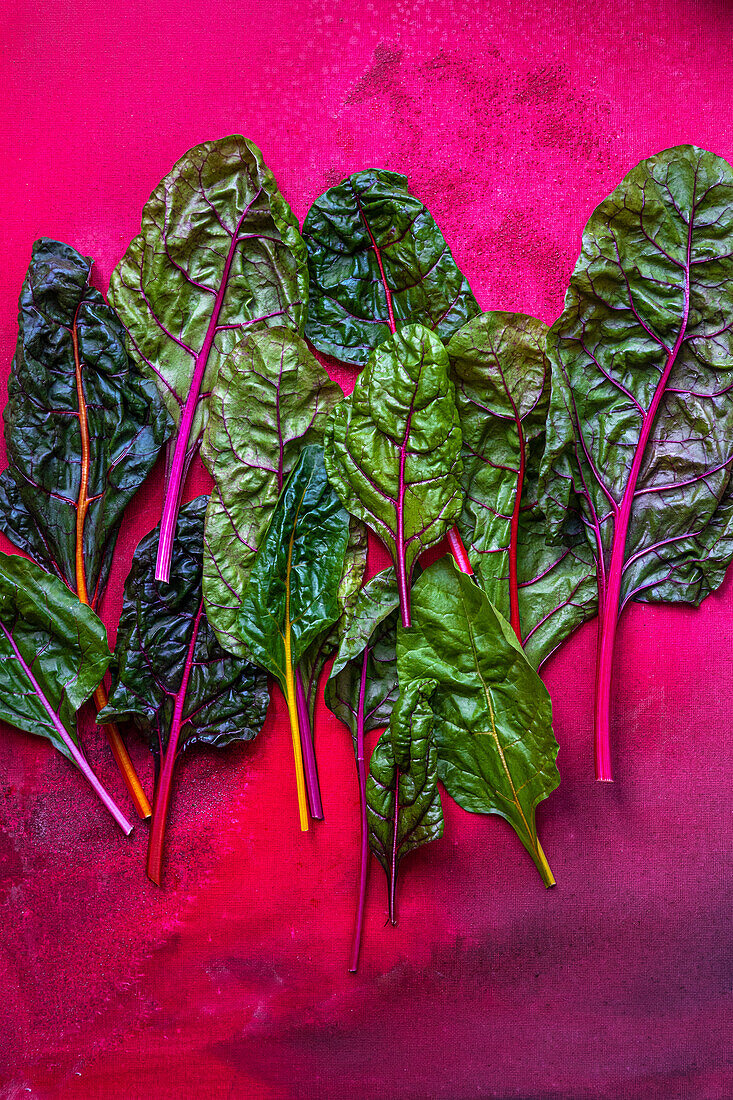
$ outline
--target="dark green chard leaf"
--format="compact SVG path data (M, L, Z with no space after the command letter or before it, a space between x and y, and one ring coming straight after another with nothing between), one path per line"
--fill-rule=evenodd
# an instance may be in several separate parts
M410 852L443 836L443 814L437 784L437 751L433 735L434 717L430 702L437 683L430 679L413 680L402 690L391 717L390 727L381 737L372 755L366 791L368 814L370 847L387 874L390 921L396 923L395 899L397 874L400 862Z
M22 730L48 739L54 747L78 767L102 802L126 834L131 833L132 827L95 776L80 747L76 727L76 712L92 695L107 669L110 659L105 628L94 612L78 600L60 579L51 576L34 563L20 557L0 554L0 719Z
M201 454L217 485L208 507L205 530L204 587L207 615L224 649L245 658L247 651L237 631L237 621L254 556L286 481L305 444L322 442L328 413L343 399L343 394L310 352L302 338L286 328L276 328L250 335L222 360L209 403L209 419Z
M535 809L560 783L555 761L558 749L552 730L551 702L547 690L525 655L509 623L494 608L482 590L471 579L458 571L449 559L441 559L424 572L413 588L414 626L398 630L397 654L400 683L428 678L438 683L430 705L435 715L434 733L438 749L438 773L448 793L466 810L476 813L497 813L509 822L533 859L547 887L555 882L537 835Z
M731 551L733 423L733 170L724 160L690 145L664 151L637 166L593 213L583 234L583 247L568 289L565 309L547 338L553 378L543 475L543 505L555 536L561 538L569 507L579 500L589 541L597 560L601 622L596 683L595 736L597 778L611 780L609 728L611 672L618 615L630 600L698 603L721 582Z
M379 170L358 172L321 196L311 208L304 222L303 236L307 246L311 289L306 334L318 350L349 363L364 365L375 348L405 322L420 322L446 339L478 310L478 305L431 214L420 201L408 193L406 176Z
M111 279L110 296L129 332L133 354L155 380L179 430L169 461L156 574L161 581L169 578L171 548L180 496L188 465L206 425L207 395L214 383L219 364L251 325L287 325L302 332L307 308L307 256L296 221L255 145L238 135L199 144L184 155L154 191L143 211L141 234L133 240Z
M8 401L4 415L9 468L0 478L0 526L16 545L66 582L83 603L97 606L106 582L124 510L151 470L173 426L154 385L144 377L126 352L124 330L116 315L89 282L92 261L60 242L42 239L34 244L32 258L20 295L18 340L8 385ZM140 816L149 817L150 807L118 730L112 725L104 731ZM107 702L103 684L94 693L98 710Z
M328 707L351 730L356 762L360 801L361 843L359 896L349 971L357 972L366 898L369 840L366 791L367 773L365 734L388 724L398 692L396 657L396 632L399 608L399 593L394 568L380 573L367 582L342 620L339 647L325 691L325 700Z
M510 621L531 662L538 667L576 627L597 612L597 597L593 557L578 519L558 547L546 545L546 521L537 505L539 467L545 440L545 424L549 399L549 363L544 352L548 328L540 320L520 314L493 312L476 317L455 334L447 348L456 385L456 404L459 412L463 442L463 471L464 505L458 529L470 547L470 557L480 583L497 609Z
M315 444L303 448L298 463L288 479L255 555L238 620L239 635L253 661L277 678L287 700L293 743L301 829L308 830L308 824L294 671L309 649L337 620L340 614L339 591L349 533L349 518L328 482L321 448Z
M387 339L372 355L366 368L358 378L352 395L335 408L329 419L325 443L326 466L331 481L345 506L376 533L393 555L397 575L403 624L410 625L409 594L413 565L422 551L441 540L461 510L461 434L446 353L439 339L421 325L409 325Z
M267 679L257 668L221 650L203 607L202 580L203 525L208 498L203 495L180 508L174 548L172 582L167 585L154 579L159 530L152 531L139 544L126 583L116 649L117 670L108 705L99 720L114 718L133 721L146 735L156 759L158 775L148 853L147 873L154 883L160 884L162 852L175 763L180 753L196 745L223 747L235 741L251 741L262 727L268 703Z

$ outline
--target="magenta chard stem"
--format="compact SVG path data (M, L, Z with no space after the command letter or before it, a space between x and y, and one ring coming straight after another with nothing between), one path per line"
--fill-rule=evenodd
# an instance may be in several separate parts
M313 734L300 668L296 668L295 672L296 694L296 700L306 787L310 815L313 820L323 820L324 816L320 790Z
M367 668L370 650L368 646L364 649L360 686L357 719L356 748L356 761L359 789L361 837L359 896L349 972L356 973L358 966L365 908L369 855L366 786L365 735L365 716L367 673Z

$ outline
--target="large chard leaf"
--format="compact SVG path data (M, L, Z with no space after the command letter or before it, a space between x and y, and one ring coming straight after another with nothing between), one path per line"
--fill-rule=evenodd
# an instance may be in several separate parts
M564 542L558 546L547 546L546 522L537 505L539 467L545 440L545 424L549 399L549 365L545 349L548 327L537 319L519 314L495 312L480 314L457 332L448 346L462 431L464 505L458 529L470 547L470 558L482 586L497 609L509 619L531 662L538 667L572 630L596 613L597 599L593 557L578 520L564 532Z
M139 543L126 583L116 649L116 671L108 705L99 718L132 721L145 733L155 757L158 776L148 856L148 875L159 884L162 849L175 761L180 753L196 745L223 747L235 741L251 741L262 727L268 703L267 678L255 667L222 651L203 608L202 578L203 528L208 497L201 496L180 508L173 559L172 584L157 582L154 576L158 534L157 528Z
M443 835L443 814L437 784L437 751L433 735L434 717L430 702L437 683L433 679L410 681L401 691L399 699L392 713L390 727L381 737L372 755L366 789L368 812L370 847L387 874L390 920L396 924L395 896L398 869L403 857Z
M256 333L238 344L221 362L209 404L209 419L201 453L216 483L207 512L205 531L204 587L207 615L222 646L239 657L247 654L237 630L237 619L259 541L272 515L279 496L304 444L322 442L328 412L344 397L339 386L331 381L299 335L283 327Z
M328 475L345 506L376 533L391 552L396 568L403 622L409 626L409 592L413 566L420 553L443 537L461 509L461 436L452 383L448 376L448 359L440 340L422 325L410 325L391 336L372 354L350 397L336 407L329 418L325 446Z
M186 469L207 422L206 396L213 385L220 362L252 324L287 325L302 332L307 306L307 256L296 221L255 145L238 135L204 143L186 153L154 191L143 211L141 234L133 240L111 279L110 295L129 332L133 353L155 380L179 429L168 470L157 573L159 579L168 580L177 509Z
M313 644L329 630L340 614L339 591L349 533L349 518L332 489L327 478L321 446L309 445L303 448L299 461L289 477L255 555L238 620L240 638L254 661L278 680L287 700L293 742L301 828L308 828L295 680L297 666Z
M80 749L76 726L76 712L90 698L106 671L110 658L105 628L94 612L77 599L60 579L50 576L36 564L21 557L0 554L0 719L22 730L48 739L54 747L77 766L125 833L132 828L100 783Z
M42 238L34 243L31 262L20 294L18 343L8 382L8 401L4 414L9 469L0 477L0 527L17 546L65 581L84 603L97 604L108 575L117 534L125 508L156 462L161 447L172 427L155 387L143 377L126 352L124 328L101 294L89 285L92 261L63 243Z
M379 170L359 171L322 195L310 209L302 232L307 246L310 277L310 297L306 335L320 351L360 366L386 337L407 322L420 322L446 339L469 318L478 312L478 305L431 214L420 201L408 193L406 176Z
M733 549L730 536L733 447L733 287L733 170L723 159L688 145L666 151L639 164L593 213L583 234L583 247L568 290L565 309L547 339L554 375L548 426L543 506L556 534L562 531L569 503L577 496L597 563L601 622L596 685L596 768L600 779L611 779L609 736L610 681L616 626L620 612L629 600L699 603L721 580Z
M435 715L434 733L438 748L438 774L448 792L466 811L499 814L509 822L536 864L546 886L555 882L536 833L535 807L560 784L555 761L558 749L552 730L551 702L547 690L525 655L509 623L494 608L482 590L470 578L457 571L450 559L441 559L424 572L413 589L414 626L398 631L397 654L400 684L430 678L438 683L430 705Z

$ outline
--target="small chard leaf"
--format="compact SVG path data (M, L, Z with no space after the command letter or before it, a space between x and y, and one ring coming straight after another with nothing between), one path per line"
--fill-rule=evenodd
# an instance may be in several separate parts
M307 215L302 232L307 246L311 289L306 334L319 351L360 366L365 365L372 351L397 328L408 322L420 322L446 339L478 310L477 303L431 214L420 201L408 193L406 176L370 169L353 175L318 198Z
M584 231L582 251L567 291L565 310L547 337L553 373L542 503L556 537L562 533L569 505L579 500L588 539L597 560L601 614L595 715L596 773L599 779L611 779L609 732L610 684L617 620L630 600L698 603L720 582L733 545L729 538L733 419L733 225L728 214L733 204L733 170L723 159L691 146L680 146L639 163L592 215ZM722 500L725 512L715 517Z
M20 295L18 341L8 383L8 400L4 415L9 470L4 473L0 493L0 526L16 545L66 582L85 604L96 605L107 580L116 538L125 508L154 465L172 425L154 386L141 375L126 351L124 329L115 314L89 282L92 261L62 243L42 238L34 244L31 262Z
M108 705L98 718L133 721L146 736L160 766L153 813L148 858L148 873L155 883L160 883L162 848L176 757L196 744L219 748L236 741L251 741L262 727L268 703L267 679L257 668L225 652L219 644L203 610L202 579L203 530L208 497L201 496L180 508L173 558L172 584L163 584L154 578L159 531L150 532L139 544L125 586L116 650L116 671Z
M448 376L448 359L440 340L422 325L409 325L390 337L374 352L350 396L335 408L329 419L325 443L326 464L331 481L347 509L370 527L390 550L396 567L403 623L409 625L409 592L413 565L421 552L441 540L461 510L461 436L452 383Z
M56 749L77 766L124 832L129 834L132 828L100 783L80 749L76 726L76 712L90 698L105 673L111 658L105 628L94 612L78 600L61 580L50 575L34 563L20 557L0 554L0 719L21 730L48 739Z
M285 483L305 444L322 442L327 415L343 397L341 389L328 376L297 333L281 327L254 334L237 345L221 362L209 406L209 419L201 454L217 484L208 507L205 530L204 587L207 615L223 647L244 658L247 651L237 631L237 621L255 553Z
M238 619L239 636L252 660L278 680L287 700L293 743L301 828L308 828L295 680L297 667L310 648L337 620L340 614L339 591L349 533L349 518L332 489L327 478L321 446L309 445L303 448L299 461L288 479L255 555Z
M155 380L178 429L167 478L157 572L159 579L168 580L177 509L188 463L206 425L207 399L221 362L248 329L255 324L288 326L302 332L307 305L307 256L296 221L255 145L238 135L197 145L182 157L153 193L143 211L141 234L133 240L111 279L110 295L129 333L133 354Z
M412 851L443 836L443 814L437 784L437 751L433 735L434 717L430 701L437 684L433 679L412 680L402 691L391 716L390 727L381 737L372 755L366 787L370 847L387 874L390 920L396 924L395 896L398 868L403 858Z
M549 365L545 349L548 328L538 319L519 314L492 312L474 318L454 335L447 348L456 385L456 400L462 430L464 506L459 525L479 581L496 608L509 619L531 662L538 667L576 627L596 613L597 603L594 560L579 522L565 531L562 545L547 546L546 522L537 505L539 466L545 439L545 426L549 397Z
M535 806L560 784L555 761L558 749L552 729L551 701L546 689L521 648L509 623L497 612L484 593L470 578L458 572L449 559L440 560L424 572L413 589L414 626L398 631L397 654L400 683L432 678L438 684L430 704L434 713L439 775L446 789L459 805L472 813L497 813L509 822L531 856L547 887L555 882L537 836Z

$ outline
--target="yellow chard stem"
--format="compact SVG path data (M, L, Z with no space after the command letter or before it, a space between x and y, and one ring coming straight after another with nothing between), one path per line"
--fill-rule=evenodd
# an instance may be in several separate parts
M288 622L284 639L286 662L286 697L289 715L294 755L300 824L301 832L309 831L309 820L299 725L298 721L295 682L292 659L290 629Z

